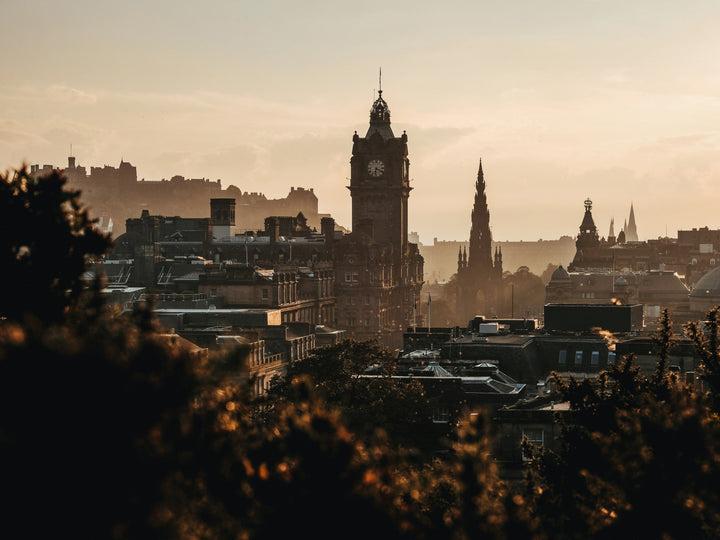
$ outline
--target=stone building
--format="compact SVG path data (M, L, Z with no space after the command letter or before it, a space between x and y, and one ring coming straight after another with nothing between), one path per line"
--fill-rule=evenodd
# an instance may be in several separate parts
M293 264L275 265L271 268L261 268L239 264L222 263L218 268L203 272L198 277L198 293L205 294L215 307L232 308L256 308L276 309L280 311L282 322L305 322L317 325L333 325L335 321L335 294L334 287L335 275L332 262L318 262L308 266Z
M662 310L668 307L679 323L688 320L690 290L676 272L659 270L639 271L621 271L603 270L567 272L561 265L552 275L550 282L546 286L545 303L570 304L643 304L645 316L648 321L659 318Z
M356 339L378 339L388 346L401 347L403 333L413 319L413 313L423 282L423 261L416 244L408 242L408 201L411 188L410 184L407 134L395 138L391 125L389 108L380 91L371 109L369 127L364 138L354 133L351 160L350 190L352 209L352 232L335 241L332 246L336 275L337 320L339 325Z

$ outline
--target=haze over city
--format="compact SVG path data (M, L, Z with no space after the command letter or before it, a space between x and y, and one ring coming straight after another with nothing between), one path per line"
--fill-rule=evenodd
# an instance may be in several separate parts
M618 232L633 203L641 239L675 235L677 230L703 226L720 227L715 198L720 170L720 3L655 1L463 2L444 4L425 2L263 2L145 3L50 2L5 0L0 8L3 20L0 95L0 170L14 169L24 162L64 166L71 151L83 166L119 165L121 158L137 166L139 179L158 180L176 175L216 180L273 197L284 197L291 186L314 187L322 212L331 213L338 223L350 227L349 164L353 133L365 134L382 67L382 91L389 106L396 137L406 130L411 164L410 227L426 245L434 239L463 240L468 236L478 162L482 158L493 237L497 240L552 239L577 233L585 199L590 197L599 232L606 236L611 217Z

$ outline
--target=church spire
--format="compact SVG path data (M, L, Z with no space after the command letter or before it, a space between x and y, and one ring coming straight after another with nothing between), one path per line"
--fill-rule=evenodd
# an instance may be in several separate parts
M495 254L494 259L494 269L497 277L502 277L503 270L502 265L502 251L500 246L496 246Z
M637 230L635 221L634 210L632 202L631 203L630 213L626 228L626 241L631 242L637 242L638 240Z
M493 266L492 255L492 240L489 222L489 213L485 191L485 186L484 175L482 167L482 161L480 160L476 184L476 191L472 213L472 218L469 248L469 259L468 264L472 272L488 277Z

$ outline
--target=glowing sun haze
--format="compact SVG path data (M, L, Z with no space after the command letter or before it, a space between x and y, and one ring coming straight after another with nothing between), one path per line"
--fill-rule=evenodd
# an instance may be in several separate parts
M4 22L0 40L0 170L16 169L22 162L65 166L71 148L81 166L118 165L122 157L137 167L139 178L203 177L275 198L286 196L291 186L314 187L323 213L331 213L341 225L350 226L349 165L354 131L364 136L381 66L383 97L388 101L395 136L407 131L411 165L410 230L419 232L421 242L468 239L477 165L482 158L493 235L496 240L537 240L577 234L587 196L593 201L593 214L601 235L607 235L611 217L618 233L633 203L640 239L654 238L692 227L719 228L720 138L720 2L647 0L471 1L443 2L396 0L392 2L288 1L126 2L2 0L0 15Z

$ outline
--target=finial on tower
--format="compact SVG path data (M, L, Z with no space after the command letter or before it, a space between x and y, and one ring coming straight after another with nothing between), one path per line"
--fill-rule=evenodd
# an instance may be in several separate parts
M382 91L382 86L381 82L382 76L381 66L379 69L379 83L378 92L381 97Z

